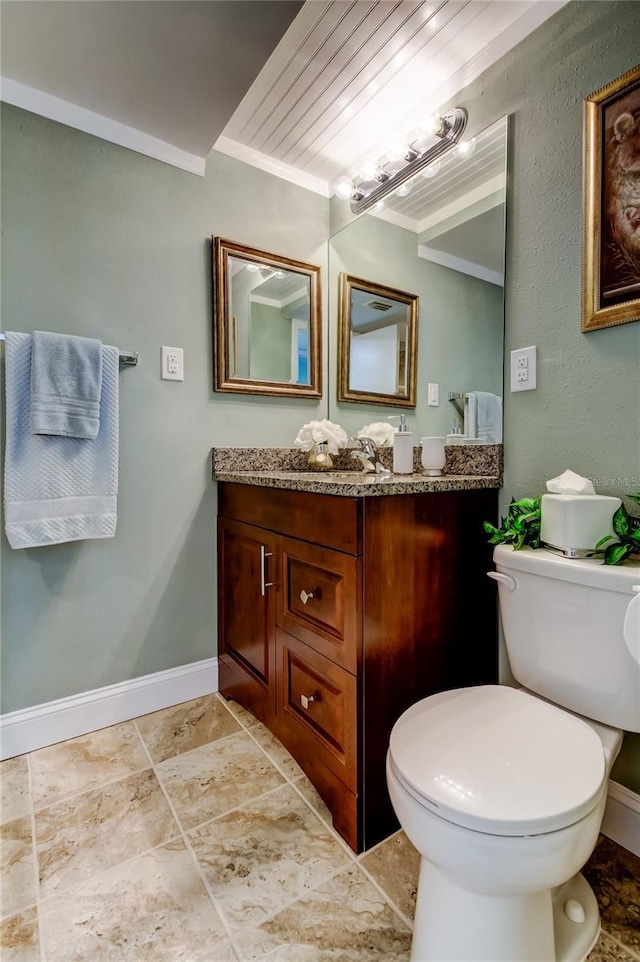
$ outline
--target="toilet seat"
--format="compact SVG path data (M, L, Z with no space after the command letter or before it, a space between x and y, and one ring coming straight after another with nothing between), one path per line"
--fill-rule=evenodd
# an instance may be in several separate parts
M524 691L504 686L484 686L438 693L415 704L398 719L390 735L389 760L394 773L416 799L442 817L461 826L489 834L509 836L536 835L555 831L579 821L597 805L603 790L606 771L603 744L595 731L579 718Z

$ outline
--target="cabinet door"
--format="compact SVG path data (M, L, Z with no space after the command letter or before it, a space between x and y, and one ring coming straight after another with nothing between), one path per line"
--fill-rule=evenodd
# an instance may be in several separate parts
M236 699L264 721L272 718L275 701L275 691L272 681L274 657L273 652L274 635L275 575L277 570L276 541L272 535L260 528L223 518L218 519L218 567L220 689L222 693Z

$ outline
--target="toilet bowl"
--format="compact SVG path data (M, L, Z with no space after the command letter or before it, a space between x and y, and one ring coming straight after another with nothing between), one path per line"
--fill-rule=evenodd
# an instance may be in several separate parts
M545 550L518 550L500 544L494 551L495 571L488 574L498 582L500 612L511 670L520 687L488 686L437 693L409 708L393 726L387 759L387 779L391 800L402 827L422 856L411 955L415 962L583 962L598 936L599 916L596 900L580 871L595 846L604 811L609 773L622 742L622 730L640 732L640 566L626 563L615 568L595 559L569 560Z
M604 811L609 771L621 744L621 732L583 719L525 691L497 685L439 693L412 706L394 725L387 760L387 780L392 803L403 829L422 857L411 958L415 962L579 962L584 959L599 936L599 916L595 898L579 872L595 847Z

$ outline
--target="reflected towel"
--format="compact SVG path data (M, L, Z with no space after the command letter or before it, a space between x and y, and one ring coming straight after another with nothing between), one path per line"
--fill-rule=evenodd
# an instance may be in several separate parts
M477 437L485 443L502 443L502 398L490 392L474 392L477 403Z
M477 396L475 392L470 392L465 395L464 406L464 421L463 432L465 437L473 439L478 438L478 413Z
M102 385L102 346L99 340L88 338L36 331L33 335L31 362L31 429L34 434L39 434L89 439L97 438L100 425L100 400Z
M6 387L5 510L5 529L11 548L24 548L94 538L112 537L115 533L117 516L119 351L114 347L102 347L102 388L100 406L100 431L93 443L74 438L31 434L30 426L30 392L32 337L28 334L6 332L5 349Z

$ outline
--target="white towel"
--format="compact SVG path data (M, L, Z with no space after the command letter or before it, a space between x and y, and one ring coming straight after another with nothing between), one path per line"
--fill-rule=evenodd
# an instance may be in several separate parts
M30 388L32 337L28 334L7 332L5 348L6 389L5 508L5 532L12 548L25 548L86 539L112 537L115 533L117 517L119 352L117 348L104 346L99 434L95 440L31 434L30 425Z
M486 443L502 443L502 398L492 393L486 392L475 392L477 400L477 436Z
M477 396L475 392L470 392L465 395L464 408L464 422L463 433L466 438L475 439L478 437L478 415Z
M31 373L31 429L34 434L55 435L89 439L97 439L100 424L99 420L102 374L102 345L99 340L71 335L34 331L32 338Z

